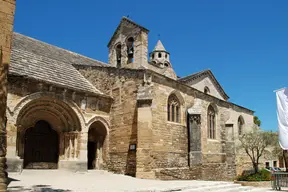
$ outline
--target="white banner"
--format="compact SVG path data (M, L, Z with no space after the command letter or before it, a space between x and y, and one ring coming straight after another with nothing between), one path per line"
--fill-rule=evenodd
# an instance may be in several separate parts
M282 149L287 150L288 150L288 91L287 87L276 91L277 105L277 111L278 125L279 143Z

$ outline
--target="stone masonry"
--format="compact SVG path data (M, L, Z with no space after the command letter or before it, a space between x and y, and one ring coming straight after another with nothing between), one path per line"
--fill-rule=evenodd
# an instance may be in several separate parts
M7 128L8 134L8 171L13 172L20 172L24 169L32 168L61 169L76 171L85 171L89 169L103 169L140 178L161 179L185 179L230 180L242 172L245 164L240 159L244 156L237 151L238 139L239 134L249 131L253 124L253 111L230 102L228 96L210 70L206 70L181 78L177 76L170 62L170 54L164 47L161 41L157 42L155 49L148 55L148 30L124 16L108 44L109 53L108 64L48 44L17 33L13 34L11 62L11 68L9 73L8 104L7 114L8 120ZM48 146L39 138L48 139L55 142ZM44 152L48 147L52 156Z
M1 144L0 149L0 191L6 191L7 188L6 183L6 157L5 159L6 153L6 118L5 111L6 113L7 90L7 74L10 62L11 44L13 28L14 20L15 7L16 1L14 0L0 0L0 141Z

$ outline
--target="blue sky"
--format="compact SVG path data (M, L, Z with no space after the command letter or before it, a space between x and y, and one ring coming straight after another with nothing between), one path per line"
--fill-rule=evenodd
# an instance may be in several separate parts
M122 16L129 15L131 19L149 29L149 52L154 48L158 38L158 33L165 47L170 53L173 67L179 76L185 76L209 68L214 74L229 96L231 101L256 111L256 115L262 120L262 128L266 130L277 130L276 107L276 100L274 90L288 85L288 0L273 1L269 0L187 0L169 1L159 0L133 1L129 0L123 1L115 0L107 1L101 0L97 1L93 0L78 1L74 0L52 0L46 1L30 0L28 1L17 1L15 20L15 31L96 59L107 62L108 58L107 44Z

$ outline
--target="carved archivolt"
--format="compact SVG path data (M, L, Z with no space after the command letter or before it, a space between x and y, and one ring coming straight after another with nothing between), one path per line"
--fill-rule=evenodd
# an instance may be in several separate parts
M92 118L87 122L86 127L89 129L92 124L98 121L99 122L101 122L104 126L106 130L106 133L109 134L109 129L110 125L108 121L104 118L100 116L96 116ZM87 131L88 133L88 130Z
M56 121L62 122L62 126L70 126L71 129L73 124L74 125L73 129L80 130L85 126L85 121L82 113L78 106L74 102L69 100L66 98L64 99L62 95L56 95L55 93L37 92L39 93L34 93L22 98L19 102L15 107L10 109L11 115L16 119L15 123L21 125L21 121L25 121L29 119L24 115L29 115L32 117L38 114L38 118L34 119L34 121L41 117L44 113L48 114L46 118L52 118ZM65 124L65 119L67 120ZM36 113L33 115L31 114ZM33 122L33 117L32 120Z

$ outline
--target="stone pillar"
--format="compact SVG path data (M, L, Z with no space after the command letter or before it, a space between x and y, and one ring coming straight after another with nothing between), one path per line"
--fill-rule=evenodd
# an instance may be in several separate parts
M79 149L80 147L79 156L79 169L82 171L87 171L88 167L87 166L88 161L87 152L88 152L87 150L88 136L88 132L81 132L80 143Z
M189 143L189 150L190 148L189 155L189 166L201 164L202 162L202 152L201 147L202 149L201 140L201 115L199 114L189 114Z
M10 60L11 46L11 42L13 30L14 17L16 2L15 0L0 0L0 58L0 192L7 191L7 187L6 180L7 182L6 161L7 140L6 131L6 121L7 89L7 77L8 67Z
M134 59L133 68L138 68L142 66L140 65L145 66L148 62L148 33L143 31L142 30L136 38L134 44Z
M152 170L151 165L153 160L150 155L151 150L152 138L152 114L151 105L152 101L150 100L138 100L137 121L137 142L136 163L136 177L139 178L155 178L154 172Z

